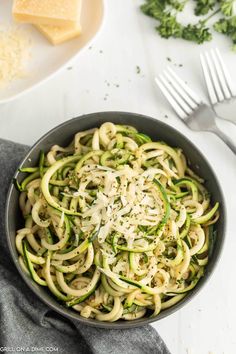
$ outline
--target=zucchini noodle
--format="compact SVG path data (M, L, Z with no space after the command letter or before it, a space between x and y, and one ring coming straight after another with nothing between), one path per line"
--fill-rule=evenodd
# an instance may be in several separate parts
M204 186L204 181L191 170L181 149L171 147L163 142L154 142L146 135L138 132L134 127L119 125L107 122L100 127L77 133L68 147L53 146L47 154L41 151L38 166L23 168L20 171L25 177L21 183L15 180L14 183L20 192L19 203L25 223L16 235L16 247L19 254L19 263L24 271L39 285L45 287L63 304L79 312L81 316L102 321L133 320L147 316L157 316L160 312L182 300L186 294L194 288L203 275L215 234L214 225L219 217L219 202L212 206L209 193Z

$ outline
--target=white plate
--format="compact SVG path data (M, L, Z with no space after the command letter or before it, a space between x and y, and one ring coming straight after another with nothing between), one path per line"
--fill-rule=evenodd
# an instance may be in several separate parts
M80 37L58 46L51 45L44 36L37 31L32 25L23 24L18 25L29 32L29 36L32 40L31 57L27 69L27 76L22 79L16 80L4 87L0 89L0 103L7 102L32 89L56 74L59 70L68 65L70 61L76 57L82 49L89 44L101 28L104 16L104 7L103 0L84 0L81 19L82 27L83 32ZM0 9L0 22L6 25L13 24L11 13L12 1L6 0L1 0Z

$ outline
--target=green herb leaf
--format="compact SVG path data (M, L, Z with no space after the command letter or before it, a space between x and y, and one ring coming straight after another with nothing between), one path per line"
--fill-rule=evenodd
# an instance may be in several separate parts
M166 7L166 0L147 0L146 3L141 6L141 10L147 15L156 19L161 19L164 11Z
M196 16L202 15L206 15L211 9L212 11L217 2L216 0L195 0L196 4L196 6L194 11Z
M173 7L173 8L179 12L183 11L184 8L186 3L188 2L188 0L180 1L173 0L170 0L166 2Z
M233 12L234 8L235 0L224 0L224 1L222 0L221 2L220 9L221 7L221 12L226 16L232 16L234 11Z
M175 16L173 16L169 13L164 15L163 14L160 25L156 27L156 29L163 38L170 38L168 37L180 38L182 35L182 30L183 28L181 24L177 22L177 20Z
M190 24L189 24L183 29L182 38L186 40L188 40L201 44L212 39L212 35L209 29L209 28L206 27L204 23L200 21L199 23L194 25Z
M230 18L223 18L218 21L214 24L214 29L218 32L224 34L230 38L232 40L233 44L233 45L232 49L235 50L234 48L236 44L236 16L234 16Z
M217 32L225 34L228 32L228 20L223 18L222 18L214 24L214 28Z

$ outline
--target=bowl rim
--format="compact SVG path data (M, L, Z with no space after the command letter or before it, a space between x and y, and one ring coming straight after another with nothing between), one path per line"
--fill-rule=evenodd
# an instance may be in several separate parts
M192 149L196 151L200 158L202 160L207 164L209 169L213 176L221 197L221 209L224 217L221 238L221 243L217 254L214 258L214 263L210 271L208 271L193 290L189 294L176 304L169 308L161 312L155 317L146 317L132 321L103 322L92 319L87 319L81 316L75 311L66 312L69 310L58 302L56 306L42 294L37 292L33 285L34 281L22 270L15 255L15 247L12 243L10 238L9 221L8 215L11 203L11 197L14 187L12 183L10 185L7 194L5 216L5 233L7 240L8 247L10 251L11 257L18 271L25 282L38 298L50 308L65 317L79 322L85 325L99 328L116 329L125 329L139 327L158 321L168 316L182 308L194 298L207 283L216 269L216 268L219 263L225 243L225 239L227 226L227 210L225 206L225 199L223 191L218 179L210 162L196 146L195 144L186 137L178 130L158 119L150 116L134 112L114 111L100 111L81 115L77 117L68 120L52 128L37 140L32 146L18 165L13 177L11 178L16 178L19 174L19 168L23 166L38 145L45 139L58 130L76 121L86 120L97 115L110 117L110 115L125 116L129 119L129 117L134 117L148 120L169 130L178 135L190 145Z

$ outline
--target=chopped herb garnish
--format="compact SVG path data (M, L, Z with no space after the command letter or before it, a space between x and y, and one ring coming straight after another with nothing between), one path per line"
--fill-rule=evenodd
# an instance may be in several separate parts
M171 15L170 13L166 13L165 15L164 13L160 21L160 25L156 27L156 29L163 38L171 38L169 37L180 38L182 35L183 26L179 23L178 22L176 16Z
M228 0L224 1L222 0L220 5L221 11L225 16L233 16L234 14L234 10L235 0Z
M190 24L188 25L183 29L182 38L188 40L201 44L212 39L212 35L209 30L209 28L205 27L205 23L200 21L195 25Z
M182 24L178 19L178 14L184 10L186 4L192 0L145 0L145 3L140 7L143 13L157 20L158 22L156 29L162 38L180 38L200 44L212 40L212 29L229 37L233 43L233 49L236 45L236 13L235 15L236 0L194 0L194 12L197 17L201 16L200 20L199 20L194 23L189 23L186 25ZM223 17L219 20L211 25L209 24L209 20L213 18L213 17L220 12Z
M196 0L196 6L194 11L196 16L204 15L208 14L209 11L214 9L216 2L215 0Z
M214 24L214 29L218 32L224 34L230 38L232 40L233 46L232 45L233 50L235 50L236 42L236 16L232 16L234 17L226 18L222 18Z

